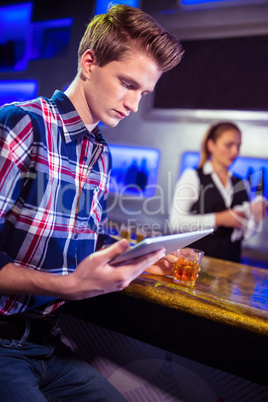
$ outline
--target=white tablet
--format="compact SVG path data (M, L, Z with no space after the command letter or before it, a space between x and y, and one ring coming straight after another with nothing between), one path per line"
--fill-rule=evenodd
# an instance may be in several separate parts
M142 256L146 254L151 253L164 247L166 251L166 255L171 253L192 243L212 233L215 229L208 229L206 230L196 231L170 235L147 238L138 243L129 250L121 254L114 259L108 264L113 265L117 265L131 261L131 260Z

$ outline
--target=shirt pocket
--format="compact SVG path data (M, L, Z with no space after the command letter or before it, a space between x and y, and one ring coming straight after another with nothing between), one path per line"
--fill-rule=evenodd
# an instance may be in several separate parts
M108 183L107 175L105 173L97 171L92 171L89 178L85 184L85 188L84 189L86 193L86 207L89 219L88 221L89 229L97 233L98 232L105 206L106 195Z

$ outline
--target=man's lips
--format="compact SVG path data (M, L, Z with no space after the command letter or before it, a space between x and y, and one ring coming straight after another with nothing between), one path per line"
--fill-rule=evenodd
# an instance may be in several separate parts
M115 111L119 117L120 118L122 119L128 116L130 114L116 110Z

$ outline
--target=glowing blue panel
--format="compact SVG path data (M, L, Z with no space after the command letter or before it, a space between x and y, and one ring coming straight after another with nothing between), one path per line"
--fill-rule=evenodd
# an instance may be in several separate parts
M228 6L234 6L249 5L253 3L258 4L264 3L267 1L265 0L177 0L182 7L187 6L201 5L203 4L208 7L219 6L223 7Z
M230 168L231 171L240 177L249 179L251 186L252 196L254 196L259 182L261 178L261 175L263 175L263 194L267 199L268 195L268 159L263 159L247 157L238 157L234 162Z
M112 169L110 187L110 192L122 195L132 195L140 197L151 197L155 195L158 176L158 170L160 155L160 151L157 149L136 147L117 145L109 145L112 156Z
M50 58L63 53L67 48L71 34L70 28L73 23L73 18L68 18L31 23L32 3L26 3L6 7L0 7L0 70L5 71L19 71L27 69L28 60L44 58Z
M95 13L96 14L102 14L107 12L108 7L111 3L111 1L109 0L96 0ZM139 0L126 0L124 1L114 1L113 0L112 5L119 4L123 4L128 5L134 7L138 7L139 3Z
M31 38L32 36L31 45L29 48L29 59L33 59L50 58L65 50L70 40L71 34L70 28L73 23L73 19L71 18L52 20L41 22L36 22L31 25Z
M200 158L200 154L197 152L186 152L182 155L181 163L180 176L186 168L196 168L198 165Z
M16 101L24 101L33 98L37 96L38 83L34 80L11 80L9 81L0 81L0 105Z
M26 39L27 35L27 30L31 19L32 9L32 4L30 1L29 3L25 3L14 5L6 6L4 7L0 7L0 43L2 44L9 40Z
M188 5L204 3L215 3L219 2L226 3L230 3L230 0L229 1L223 0L181 0L181 4L184 5ZM237 2L238 3L240 2L241 4L241 0L232 0L233 3Z
M11 70L22 70L26 68L28 60L26 51L30 41L29 31L32 9L32 2L2 7L0 9L0 40L2 56L1 59L1 64L0 68L8 71Z

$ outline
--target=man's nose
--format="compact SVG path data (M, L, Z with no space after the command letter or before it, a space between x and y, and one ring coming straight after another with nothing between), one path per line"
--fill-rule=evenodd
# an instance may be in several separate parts
M125 99L124 105L129 111L133 112L137 112L138 110L139 103L141 98L141 94L138 92L131 92L133 93L128 93L127 97Z

